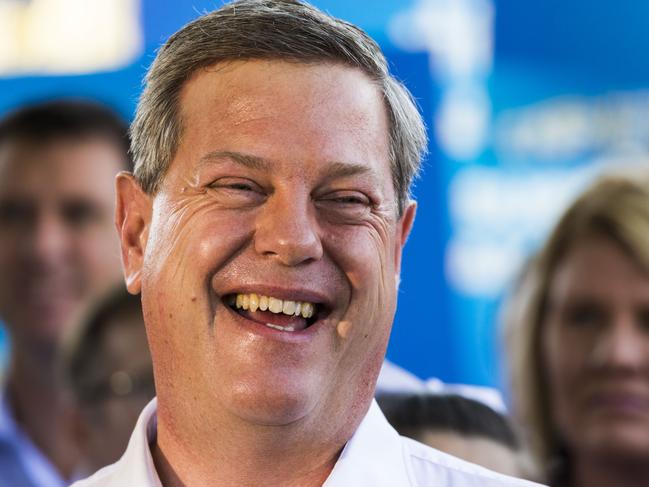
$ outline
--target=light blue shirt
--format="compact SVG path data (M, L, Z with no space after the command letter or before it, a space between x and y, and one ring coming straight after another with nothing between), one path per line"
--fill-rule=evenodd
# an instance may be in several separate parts
M323 487L422 487L426 486L447 487L532 487L538 484L505 476L464 461L399 435L388 423L374 400L365 417L352 437L346 445ZM122 487L126 486L149 487L162 487L161 482L155 469L149 446L156 438L156 401L155 399L142 411L125 453L118 462L102 469L87 479L75 483L72 487Z
M5 392L0 393L0 487L64 487L69 484L64 481L50 461L41 453L15 421Z

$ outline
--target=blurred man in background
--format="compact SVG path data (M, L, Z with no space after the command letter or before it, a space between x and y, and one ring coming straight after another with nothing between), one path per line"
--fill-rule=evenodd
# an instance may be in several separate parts
M64 410L63 395L56 378L54 363L61 334L74 321L74 317L97 296L120 278L120 263L117 240L112 225L114 202L113 180L116 172L129 168L127 128L110 110L92 103L76 101L59 101L23 108L0 121L0 318L6 325L11 345L11 351L6 380L0 395L0 477L4 485L50 487L65 486L73 470L77 452L60 418Z

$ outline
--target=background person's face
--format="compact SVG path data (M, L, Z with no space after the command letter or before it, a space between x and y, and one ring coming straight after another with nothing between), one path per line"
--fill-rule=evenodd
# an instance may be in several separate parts
M155 394L153 383L151 360L141 314L138 310L122 310L109 320L99 355L99 363L104 365L102 381L106 392L97 401L87 405L81 405L80 410L81 445L86 471L91 473L118 460L125 450L134 426L141 411Z
M124 166L124 156L113 143L98 138L79 141L58 140L42 145L11 143L4 144L0 149L0 314L16 341L48 347L53 345L74 316L100 292L120 278L119 246L112 224L114 201L114 177Z
M402 242L415 210L411 206L405 219L398 220L388 158L387 117L378 91L360 71L339 66L250 61L217 66L197 73L186 85L181 98L184 130L181 145L153 205L141 277L143 305L152 348L161 420L172 418L178 434L187 434L196 418L237 417L246 422L273 425L310 421L326 426L325 435L335 435L359 419L371 396L384 353L395 309L396 285ZM293 310L293 302L316 303L312 319L258 310L238 310L230 301L239 294L244 301L254 294L283 300L284 311ZM139 290L138 265L129 268L132 292Z
M553 422L575 455L638 456L649 457L649 341L649 275L614 242L603 237L577 242L559 264L550 286L550 304L543 339L543 359L549 383Z

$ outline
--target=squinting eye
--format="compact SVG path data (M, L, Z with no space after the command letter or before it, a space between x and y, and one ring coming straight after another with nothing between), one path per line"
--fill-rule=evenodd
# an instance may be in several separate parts
M338 191L336 192L324 195L318 198L315 203L324 216L333 222L348 223L358 222L364 219L372 209L372 202L368 196L358 191Z
M344 196L342 197L334 198L333 201L343 204L357 204L364 205L368 204L368 200L361 198L357 196Z
M351 205L349 206L357 205L370 206L371 203L369 198L362 193L353 191L342 191L340 192L334 193L326 196L321 199L323 202L328 203L343 205Z
M226 178L221 178L213 182L209 185L209 188L218 190L221 189L246 192L262 192L262 188L253 181L243 178L224 177Z
M247 191L254 191L252 185L244 183L232 183L234 184L225 185L225 187L236 190Z
M246 178L227 177L223 177L209 184L208 188L215 199L220 203L226 207L235 208L245 208L258 205L266 199L266 193L262 187L253 181Z

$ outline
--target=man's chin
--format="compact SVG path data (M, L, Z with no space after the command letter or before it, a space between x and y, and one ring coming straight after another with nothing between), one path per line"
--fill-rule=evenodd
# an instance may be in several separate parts
M249 390L245 393L236 395L231 398L230 410L237 416L248 423L263 426L286 426L298 423L306 418L314 411L316 404L313 395L305 391L288 390L279 390L258 390L256 394Z

